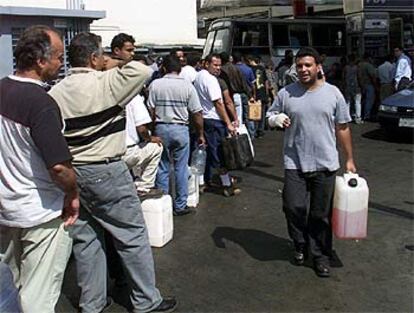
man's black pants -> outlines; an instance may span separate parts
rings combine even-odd
[[[311,254],[315,262],[319,262],[327,264],[332,253],[332,238],[331,219],[333,194],[335,186],[335,172],[323,171],[319,171],[308,173],[304,173],[298,170],[285,170],[285,181],[283,193],[283,208],[286,216],[289,235],[294,242],[296,248],[304,248],[308,246]]]

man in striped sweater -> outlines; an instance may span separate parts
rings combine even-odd
[[[114,245],[122,261],[132,287],[130,298],[133,308],[132,312],[164,312],[173,310],[176,305],[175,299],[163,299],[155,285],[154,263],[139,199],[126,164],[121,158],[125,151],[125,119],[124,108],[141,89],[150,75],[150,69],[141,63],[132,61],[113,69],[102,72],[104,61],[100,37],[90,33],[80,33],[72,39],[69,49],[69,61],[72,67],[67,76],[49,92],[59,105],[66,125],[65,136],[72,154],[79,187],[81,200],[80,217],[71,234],[73,238],[73,250],[76,261],[78,283],[81,289],[80,306],[82,312],[101,312],[106,305],[107,271],[104,251],[101,244],[103,228],[111,234],[114,239]]]

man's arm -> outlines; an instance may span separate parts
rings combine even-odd
[[[355,173],[356,172],[356,168],[353,157],[352,144],[351,132],[348,123],[343,123],[345,124],[336,124],[336,135],[339,142],[341,146],[346,160],[345,169],[347,172],[351,172]]]
[[[140,138],[145,142],[157,143],[160,146],[162,146],[162,141],[160,137],[155,136],[151,136],[148,130],[148,129],[147,125],[139,125],[141,126],[136,126],[136,130]]]
[[[64,206],[62,212],[62,217],[64,221],[64,225],[67,226],[73,225],[77,219],[79,214],[79,194],[77,189],[76,180],[76,175],[74,171],[70,161],[66,161],[52,166],[48,170],[53,181],[64,191],[65,195],[64,202]]]
[[[219,99],[214,101],[213,102],[216,109],[217,113],[221,119],[226,125],[230,133],[233,134],[235,133],[235,129],[231,122],[231,121],[226,111],[225,106],[222,100],[223,99]]]
[[[233,101],[231,97],[228,89],[222,92],[224,100],[226,111],[230,116],[229,117],[233,123],[235,127],[238,127],[239,125],[238,117],[237,115]]]
[[[112,96],[118,105],[124,106],[130,102],[142,89],[145,83],[151,75],[152,72],[150,68],[136,61],[132,61],[127,63],[123,66],[121,68],[117,68],[113,70],[104,72],[104,74],[107,78],[106,82],[106,86],[111,92]]]
[[[203,119],[202,112],[200,111],[198,112],[192,113],[192,118],[193,124],[196,129],[198,136],[198,144],[201,145],[205,145],[206,141],[205,142],[203,123]]]

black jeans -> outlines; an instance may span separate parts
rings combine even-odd
[[[304,173],[298,170],[285,170],[285,181],[283,193],[283,208],[286,216],[289,236],[294,242],[296,248],[308,246],[315,262],[328,263],[332,253],[332,233],[331,222],[333,194],[335,186],[335,175],[336,171],[319,171],[308,173]]]

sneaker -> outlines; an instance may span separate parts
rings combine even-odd
[[[229,197],[240,194],[241,193],[241,189],[233,185],[231,186],[224,186],[223,189],[223,194],[225,197]]]
[[[142,188],[138,189],[137,187],[137,192],[138,196],[140,199],[142,201],[146,199],[149,199],[160,198],[163,196],[163,192],[161,189],[153,188]]]
[[[169,297],[171,298],[164,298],[158,307],[151,311],[149,312],[162,312],[167,313],[175,311],[175,310],[177,306],[177,300],[173,297]]]
[[[325,278],[329,278],[330,276],[330,269],[328,265],[323,263],[317,262],[315,262],[314,265],[314,269],[315,273],[318,277]]]
[[[173,215],[176,216],[183,216],[194,212],[193,210],[188,207],[184,207],[186,208],[178,210],[173,210]]]
[[[294,252],[293,259],[295,265],[302,266],[305,262],[307,258],[307,252],[306,247],[300,246],[298,247],[296,247]]]

